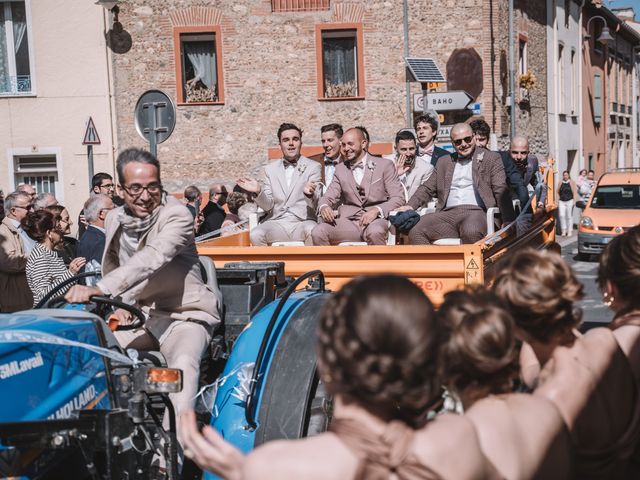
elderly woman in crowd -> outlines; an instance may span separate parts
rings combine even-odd
[[[640,433],[640,406],[636,376],[617,338],[611,330],[604,328],[592,329],[582,336],[576,329],[581,318],[575,304],[582,297],[583,287],[577,280],[572,270],[556,252],[525,249],[515,254],[497,276],[494,283],[494,290],[510,310],[515,321],[518,334],[530,347],[538,364],[539,373],[527,368],[527,376],[531,387],[535,388],[534,394],[551,400],[558,408],[570,432],[574,459],[574,479],[619,479],[640,478],[640,473],[634,470],[631,461]]]
[[[60,253],[65,264],[65,265],[69,265],[72,259],[76,257],[77,249],[77,240],[71,236],[71,227],[73,224],[68,211],[64,206],[57,204],[46,207],[45,209],[53,214],[57,219],[57,228],[61,233],[63,237],[62,244],[60,248]]]
[[[58,227],[58,219],[50,212],[46,210],[31,212],[22,220],[21,224],[26,233],[37,242],[27,261],[26,270],[27,282],[32,293],[35,305],[47,294],[61,283],[78,273],[85,264],[85,259],[80,257],[72,260],[67,269],[58,251],[61,247],[63,240],[62,233]],[[61,290],[61,295],[67,290]]]
[[[297,479],[335,479],[430,478],[482,479],[495,478],[496,472],[480,450],[474,428],[465,417],[443,414],[425,423],[427,409],[440,394],[437,370],[437,347],[440,340],[440,330],[430,302],[409,279],[392,276],[373,276],[353,280],[328,300],[320,319],[318,349],[319,375],[336,402],[330,432],[301,440],[268,442],[246,456],[227,443],[211,427],[205,427],[202,434],[197,430],[194,414],[184,414],[183,442],[186,454],[202,467],[226,478]]]
[[[449,332],[442,348],[442,375],[449,392],[461,402],[466,416],[475,425],[483,451],[501,474],[508,479],[565,479],[569,477],[571,458],[568,432],[558,409],[548,400],[539,396],[512,392],[519,375],[518,355],[519,351],[514,333],[515,325],[511,315],[502,306],[496,296],[483,287],[469,288],[448,293],[438,313],[439,319]]]

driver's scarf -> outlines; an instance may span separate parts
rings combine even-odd
[[[121,265],[123,258],[128,259],[132,257],[138,249],[140,240],[145,233],[156,223],[162,206],[166,205],[167,193],[163,191],[160,204],[148,217],[140,218],[132,216],[129,209],[125,206],[118,216],[118,220],[122,227],[122,234],[120,238],[120,257]]]

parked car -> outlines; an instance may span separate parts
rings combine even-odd
[[[578,256],[586,258],[589,254],[600,254],[613,237],[640,223],[640,168],[629,168],[615,170],[602,176],[588,201],[580,219],[578,233]]]

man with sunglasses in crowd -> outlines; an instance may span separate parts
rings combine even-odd
[[[131,148],[120,153],[117,160],[119,186],[125,205],[111,211],[106,218],[105,232],[106,237],[102,268],[103,277],[95,287],[73,286],[65,296],[69,303],[87,303],[93,295],[109,295],[141,308],[147,317],[144,328],[114,332],[122,346],[146,350],[160,350],[166,359],[168,367],[181,369],[183,373],[183,391],[170,395],[178,419],[180,411],[192,407],[197,390],[200,362],[220,321],[219,306],[219,292],[214,292],[203,280],[193,232],[193,217],[184,204],[163,191],[158,160],[148,151]],[[130,324],[134,320],[128,311],[120,309],[115,314],[120,324]]]
[[[30,251],[29,245],[33,246],[34,242],[21,227],[20,223],[31,209],[31,197],[28,193],[20,192],[15,192],[8,195],[5,199],[5,217],[0,224],[0,312],[7,313],[29,309],[33,306],[32,294],[27,282],[25,270]]]
[[[409,233],[410,244],[428,244],[443,238],[460,238],[463,243],[475,243],[487,234],[486,212],[489,207],[498,207],[502,216],[503,224],[515,218],[506,180],[504,168],[499,154],[477,146],[472,129],[467,123],[458,123],[451,129],[451,139],[456,151],[439,158],[433,172],[427,181],[421,185],[409,200],[407,207],[403,207],[398,210],[418,209],[426,205],[433,198],[438,197],[436,212],[424,215]]]

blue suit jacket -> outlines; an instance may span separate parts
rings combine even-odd
[[[92,260],[96,260],[97,263],[101,264],[105,246],[105,233],[92,226],[89,226],[78,243],[77,250],[77,257],[85,257],[88,264]]]

